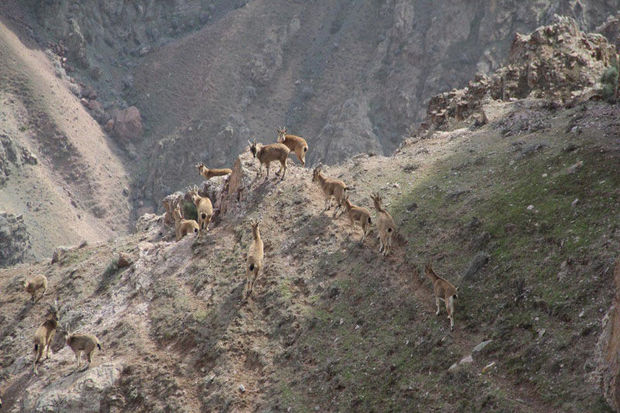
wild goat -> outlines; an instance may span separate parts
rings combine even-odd
[[[357,223],[362,227],[363,233],[360,243],[362,245],[367,235],[370,231],[372,222],[370,212],[365,208],[353,205],[347,196],[344,201],[346,211],[350,221],[352,227]]]
[[[27,281],[24,281],[24,287],[25,291],[31,294],[31,299],[33,302],[38,302],[44,295],[47,289],[48,282],[46,277],[43,275],[38,275]],[[35,297],[40,290],[42,290],[39,296],[35,301]]]
[[[259,225],[261,223],[253,220],[251,222],[253,236],[253,240],[250,246],[246,262],[247,268],[246,275],[247,281],[245,298],[247,298],[251,295],[254,285],[259,273],[263,266],[264,250],[264,245],[260,234]]]
[[[199,169],[198,170],[200,175],[201,175],[207,180],[211,179],[213,177],[218,176],[222,176],[227,175],[232,173],[232,169],[211,169],[206,167],[203,163],[200,163],[195,166]]]
[[[377,222],[378,236],[380,243],[379,252],[382,252],[385,257],[389,254],[392,244],[392,240],[396,227],[392,217],[381,205],[382,198],[376,193],[371,195],[371,199],[373,200],[375,209],[377,210]]]
[[[281,179],[284,179],[287,167],[287,159],[290,151],[288,147],[281,143],[277,143],[265,145],[258,144],[254,141],[251,142],[248,140],[250,146],[250,150],[254,157],[260,161],[259,169],[257,174],[257,178],[261,176],[263,163],[266,167],[267,172],[266,179],[269,177],[270,163],[274,161],[279,161],[281,165],[280,170],[275,174],[278,175],[282,173]]]
[[[290,151],[295,153],[299,161],[305,166],[305,157],[308,150],[308,146],[306,140],[303,138],[295,135],[291,135],[286,133],[286,129],[287,128],[283,127],[277,130],[278,138],[278,142],[282,143],[288,147]]]
[[[196,207],[198,219],[198,224],[201,232],[203,230],[208,231],[208,226],[212,218],[214,213],[213,208],[211,201],[208,197],[201,197],[198,193],[198,188],[194,187],[189,193],[190,197],[191,197],[193,202]]]
[[[100,343],[96,336],[89,334],[76,333],[70,334],[66,328],[63,334],[63,338],[68,346],[71,348],[75,355],[76,359],[76,371],[81,367],[81,356],[85,355],[88,361],[88,365],[86,368],[90,367],[92,360],[92,353],[95,348],[102,350],[101,344]]]
[[[46,320],[36,329],[34,337],[34,351],[35,355],[34,359],[33,368],[34,374],[37,374],[37,364],[40,360],[45,350],[46,355],[46,359],[49,358],[49,348],[58,326],[58,312],[57,301],[55,301],[53,307],[51,304],[47,313]]]
[[[326,198],[324,211],[325,211],[331,208],[331,200],[333,196],[337,202],[337,206],[334,212],[334,216],[344,203],[346,195],[346,190],[349,189],[343,181],[336,179],[325,177],[321,171],[322,165],[320,165],[314,168],[312,182],[318,182]]]
[[[436,315],[440,315],[440,300],[444,300],[450,323],[450,329],[453,330],[454,322],[454,299],[458,298],[458,289],[453,284],[436,274],[429,263],[427,263],[425,269],[426,276],[430,279],[433,285],[435,300],[437,308]]]
[[[186,235],[193,232],[193,233],[197,234],[200,228],[198,224],[195,220],[189,220],[183,219],[181,212],[179,203],[176,203],[173,210],[173,216],[175,223],[175,227],[176,241],[180,240]]]

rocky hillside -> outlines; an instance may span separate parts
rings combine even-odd
[[[293,162],[285,180],[256,178],[257,164],[245,148],[234,164],[232,176],[204,183],[202,191],[213,200],[217,215],[207,235],[174,242],[171,228],[162,226],[163,216],[145,215],[138,221],[138,233],[99,245],[88,245],[60,252],[54,264],[40,263],[0,270],[0,390],[6,411],[192,411],[424,411],[605,412],[618,410],[618,319],[614,279],[618,279],[619,222],[620,108],[583,91],[564,101],[541,81],[532,82],[528,96],[494,97],[492,79],[479,89],[483,99],[462,101],[473,113],[446,110],[439,125],[428,119],[426,128],[404,142],[391,157],[362,153],[324,171],[352,185],[351,202],[370,208],[369,194],[380,192],[399,229],[392,254],[384,259],[377,251],[376,231],[360,246],[361,231],[323,208],[323,196],[311,179],[312,171]],[[47,307],[57,296],[62,324],[70,330],[95,333],[104,345],[88,370],[75,372],[71,349],[53,342],[54,351],[33,376],[31,338]],[[450,331],[444,312],[437,318],[430,283],[422,274],[425,261],[459,287],[454,331]],[[249,301],[242,300],[245,255],[251,242],[251,219],[260,219],[265,248],[265,268]],[[559,61],[571,61],[567,54],[588,48],[569,21],[541,29],[541,33],[564,35],[573,52],[557,47]],[[30,274],[45,274],[51,283],[47,294],[37,305],[29,303],[20,283]],[[551,42],[531,42],[531,59],[539,59]],[[595,52],[582,72],[602,70]],[[598,50],[612,50],[601,40]],[[453,96],[470,96],[465,89]]]
[[[22,42],[7,26],[0,22],[0,268],[27,259],[49,257],[56,246],[77,243],[83,240],[90,242],[104,241],[113,236],[128,233],[131,208],[128,197],[130,182],[123,160],[127,158],[120,154],[116,144],[107,136],[71,91],[81,89],[67,77],[59,59]]]
[[[22,32],[67,58],[65,66],[77,79],[95,88],[98,98],[87,97],[93,114],[136,159],[134,203],[156,210],[158,201],[180,183],[185,185],[195,179],[193,164],[199,160],[216,167],[230,164],[251,135],[265,141],[275,140],[275,128],[284,124],[294,133],[307,137],[311,146],[309,161],[339,162],[355,154],[369,152],[390,154],[409,134],[411,126],[423,119],[428,99],[436,93],[465,85],[476,73],[490,74],[504,62],[508,48],[516,32],[528,32],[552,21],[554,13],[574,17],[581,28],[592,30],[618,10],[616,0],[547,1],[527,2],[504,1],[440,3],[424,0],[299,2],[254,0],[148,1],[25,1],[7,0],[0,9]],[[115,110],[134,106],[140,112],[145,134],[120,132],[110,121],[119,117]]]

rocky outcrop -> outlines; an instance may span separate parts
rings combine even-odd
[[[605,69],[617,56],[616,48],[601,35],[581,32],[574,20],[558,16],[556,24],[541,27],[529,35],[516,34],[509,55],[507,64],[490,76],[478,75],[466,88],[443,93],[430,99],[425,127],[441,128],[449,121],[461,122],[469,118],[471,123],[476,123],[485,118],[481,109],[484,99],[507,100],[523,98],[529,96],[548,99],[557,106],[581,99],[588,99],[596,95],[595,87]]]
[[[107,126],[117,138],[124,142],[130,142],[142,136],[142,119],[140,115],[140,112],[137,107],[133,106],[123,110],[117,109],[112,112],[112,122],[109,127]]]
[[[38,158],[26,148],[20,145],[12,139],[7,134],[0,134],[0,186],[5,183],[9,176],[15,168],[19,168],[24,165],[34,165],[38,164]]]
[[[142,136],[143,128],[140,112],[134,105],[124,110],[115,110],[112,114],[112,120],[113,122],[111,126],[112,131],[115,136],[125,142],[131,142]]]
[[[30,238],[22,215],[16,215],[6,212],[0,212],[0,268],[6,267],[17,264],[24,261],[28,257],[28,253],[30,246]]]

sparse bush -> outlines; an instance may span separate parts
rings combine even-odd
[[[113,281],[115,277],[119,270],[118,263],[118,259],[113,259],[108,265],[104,271],[101,278],[99,285],[97,289],[97,293],[101,293],[107,290],[110,285]]]
[[[185,201],[183,203],[183,213],[184,217],[183,218],[187,220],[193,220],[197,221],[198,218],[196,206],[191,202]]]
[[[612,103],[616,102],[617,98],[618,80],[619,75],[618,68],[618,62],[614,61],[604,72],[601,77],[602,89],[602,94],[604,99],[609,102]]]

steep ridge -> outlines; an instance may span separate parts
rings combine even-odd
[[[404,142],[392,157],[361,154],[324,171],[352,185],[351,201],[370,208],[369,194],[380,191],[399,228],[393,253],[384,259],[377,253],[376,228],[363,247],[359,245],[360,230],[351,228],[347,219],[323,211],[323,196],[311,179],[312,171],[292,162],[285,181],[256,179],[257,163],[245,149],[235,163],[232,176],[204,184],[203,193],[208,193],[219,213],[207,236],[172,242],[172,228],[161,228],[162,217],[147,214],[138,223],[138,233],[103,244],[68,250],[56,264],[39,263],[0,270],[0,391],[7,411],[387,411],[611,411],[601,386],[613,381],[594,374],[607,347],[598,345],[604,315],[613,303],[614,268],[619,244],[618,223],[619,106],[585,99],[564,106],[535,93],[514,100],[482,99],[479,108],[486,115],[483,123],[469,117],[443,123],[442,130],[426,130]],[[95,333],[104,345],[88,371],[74,372],[71,350],[59,347],[40,367],[40,376],[31,375],[31,335],[55,296],[61,301],[61,322],[71,329]],[[422,263],[432,261],[436,271],[460,287],[453,333],[444,314],[436,317],[430,283],[421,276]],[[249,302],[243,303],[244,260],[251,238],[250,219],[260,219],[267,263]],[[28,274],[44,273],[50,280],[49,294],[37,305],[28,304],[20,285]],[[126,269],[117,266],[119,252],[127,253],[133,263]]]
[[[14,215],[22,215],[26,231],[30,240],[29,258],[49,257],[57,245],[76,244],[83,240],[91,242],[103,241],[115,235],[126,233],[131,212],[128,198],[129,181],[120,153],[68,88],[78,86],[67,82],[59,65],[55,66],[43,52],[27,48],[4,24],[0,23],[0,137],[2,141],[0,184],[0,204],[2,209]]]

